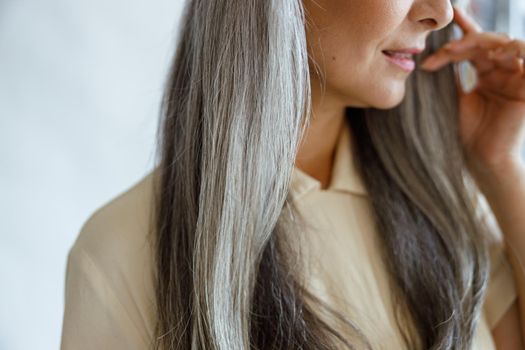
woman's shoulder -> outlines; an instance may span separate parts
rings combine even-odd
[[[86,219],[68,253],[65,282],[65,307],[61,349],[79,349],[89,342],[95,348],[105,348],[111,344],[113,349],[136,348],[146,348],[150,341],[154,331],[155,307],[153,251],[150,236],[153,202],[153,183],[156,173],[155,168],[133,184],[98,208]]]
[[[109,259],[113,262],[117,262],[117,256],[127,259],[141,251],[148,244],[149,232],[151,225],[151,217],[153,205],[153,186],[152,188],[155,169],[144,175],[138,180],[120,193],[106,202],[89,215],[83,224],[76,238],[71,250],[82,250],[92,256],[102,260]]]
[[[507,254],[507,245],[503,233],[491,208],[488,202],[483,194],[478,193],[476,210],[479,217],[489,229],[489,249],[490,269],[489,282],[483,308],[489,328],[493,330],[497,323],[517,298],[517,288],[514,279],[514,271]]]

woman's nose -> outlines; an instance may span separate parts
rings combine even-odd
[[[415,15],[417,16],[417,20],[425,26],[427,30],[435,31],[446,27],[449,23],[453,21],[453,8],[450,0],[427,0],[418,2],[418,7],[415,11]]]

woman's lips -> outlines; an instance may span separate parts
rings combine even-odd
[[[387,60],[395,64],[400,67],[404,70],[408,72],[412,72],[415,68],[415,62],[412,57],[414,56],[410,53],[406,53],[394,51],[385,50],[381,52],[386,56]]]

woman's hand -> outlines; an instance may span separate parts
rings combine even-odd
[[[512,263],[519,300],[525,300],[525,279],[520,261],[525,263],[525,242],[523,213],[525,208],[525,167],[520,155],[525,135],[525,76],[523,62],[525,55],[525,41],[514,40],[505,34],[486,32],[462,11],[454,8],[454,19],[463,31],[463,37],[445,45],[423,62],[421,69],[435,70],[451,62],[469,60],[476,69],[478,78],[476,87],[469,93],[464,92],[461,87],[457,69],[455,68],[459,94],[459,124],[460,134],[465,150],[468,169],[476,181],[493,211],[507,243],[512,250]],[[520,325],[519,318],[525,319],[525,303],[521,302],[512,307],[497,325],[492,334],[495,344],[500,348],[508,348],[509,344],[519,344],[525,337],[525,324]]]
[[[490,32],[483,32],[480,26],[460,9],[454,7],[454,19],[464,34],[461,39],[449,42],[433,54],[425,59],[421,66],[422,69],[434,71],[449,63],[467,60],[476,68],[478,79],[476,87],[469,93],[464,92],[459,84],[458,72],[456,73],[459,95],[459,112],[460,134],[466,153],[469,170],[475,177],[508,171],[508,167],[522,167],[521,151],[525,136],[525,71],[523,62],[525,57],[525,41],[512,39],[506,34]]]

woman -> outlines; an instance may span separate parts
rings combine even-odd
[[[524,313],[525,284],[519,262],[525,259],[525,239],[522,213],[525,206],[525,168],[519,156],[525,129],[525,42],[497,33],[485,33],[472,20],[445,0],[279,0],[191,0],[186,5],[179,43],[165,91],[158,138],[159,162],[154,170],[133,187],[98,210],[88,219],[68,256],[62,349],[521,349],[525,331],[519,320]],[[477,88],[469,94],[461,90],[453,64],[468,59],[479,72]],[[461,28],[464,37],[442,46],[453,38],[453,20]],[[503,242],[512,242],[510,255]]]

